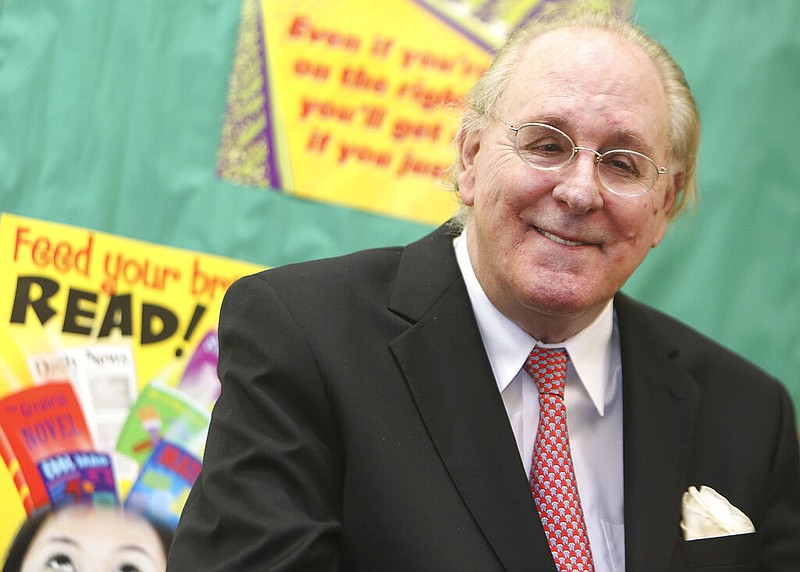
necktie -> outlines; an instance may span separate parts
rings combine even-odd
[[[582,511],[570,451],[566,418],[566,408],[564,400],[567,353],[563,348],[537,348],[533,349],[524,367],[533,379],[539,392],[540,412],[530,480],[534,501],[559,572],[590,572],[594,570],[589,542]]]

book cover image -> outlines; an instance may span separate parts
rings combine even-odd
[[[67,379],[71,381],[81,403],[95,443],[100,451],[113,449],[129,410],[138,393],[138,386],[132,347],[128,344],[95,343],[41,353],[37,353],[26,356],[29,369],[35,384],[42,384],[52,380]]]
[[[125,509],[131,509],[173,529],[177,526],[179,517],[191,489],[201,469],[201,462],[199,458],[182,448],[167,441],[161,441],[145,463],[138,478],[129,492],[124,504]]]
[[[153,380],[139,394],[120,433],[116,448],[117,451],[131,458],[141,465],[147,460],[162,439],[168,440],[181,446],[199,457],[204,445],[210,418],[210,412],[181,390]]]
[[[211,408],[220,394],[221,386],[217,373],[219,346],[217,331],[212,329],[206,333],[191,356],[179,381],[178,388],[191,397],[198,403],[207,407]]]
[[[14,475],[19,494],[28,513],[33,509],[46,505],[51,501],[37,465],[43,460],[59,453],[95,449],[91,434],[77,397],[69,381],[48,383],[19,390],[0,399],[0,431],[4,435],[0,442],[0,451],[6,464]],[[14,467],[19,467],[15,474]]]
[[[39,472],[49,495],[51,507],[57,509],[67,505],[84,504],[113,507],[119,504],[112,458],[109,454],[98,451],[74,451],[55,455],[47,458],[38,463]]]

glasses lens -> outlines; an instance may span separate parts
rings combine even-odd
[[[600,179],[608,188],[620,194],[633,196],[645,193],[653,187],[658,177],[658,169],[654,162],[646,156],[637,152],[616,150],[607,152],[601,156],[598,165]]]
[[[528,124],[522,126],[517,130],[515,138],[517,152],[521,159],[530,165],[542,169],[556,169],[565,165],[572,158],[574,146],[572,141],[566,134],[555,128],[542,124]]]

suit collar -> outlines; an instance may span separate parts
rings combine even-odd
[[[452,248],[452,236],[444,227],[408,247],[403,254],[390,304],[391,309],[411,322],[409,329],[393,341],[390,345],[433,442],[458,491],[501,562],[509,570],[554,570],[548,546],[533,503],[525,471],[521,469],[516,443],[483,346],[471,306]]]
[[[417,241],[410,244],[403,250],[388,308],[413,323],[425,316],[441,294],[455,282],[462,279],[453,254],[452,243],[453,236],[447,223],[430,234]]]

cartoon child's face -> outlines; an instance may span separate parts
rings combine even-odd
[[[85,507],[72,507],[53,514],[44,522],[34,538],[22,563],[21,572],[163,572],[166,567],[166,558],[161,541],[151,525],[139,517],[109,509],[100,509]]]

